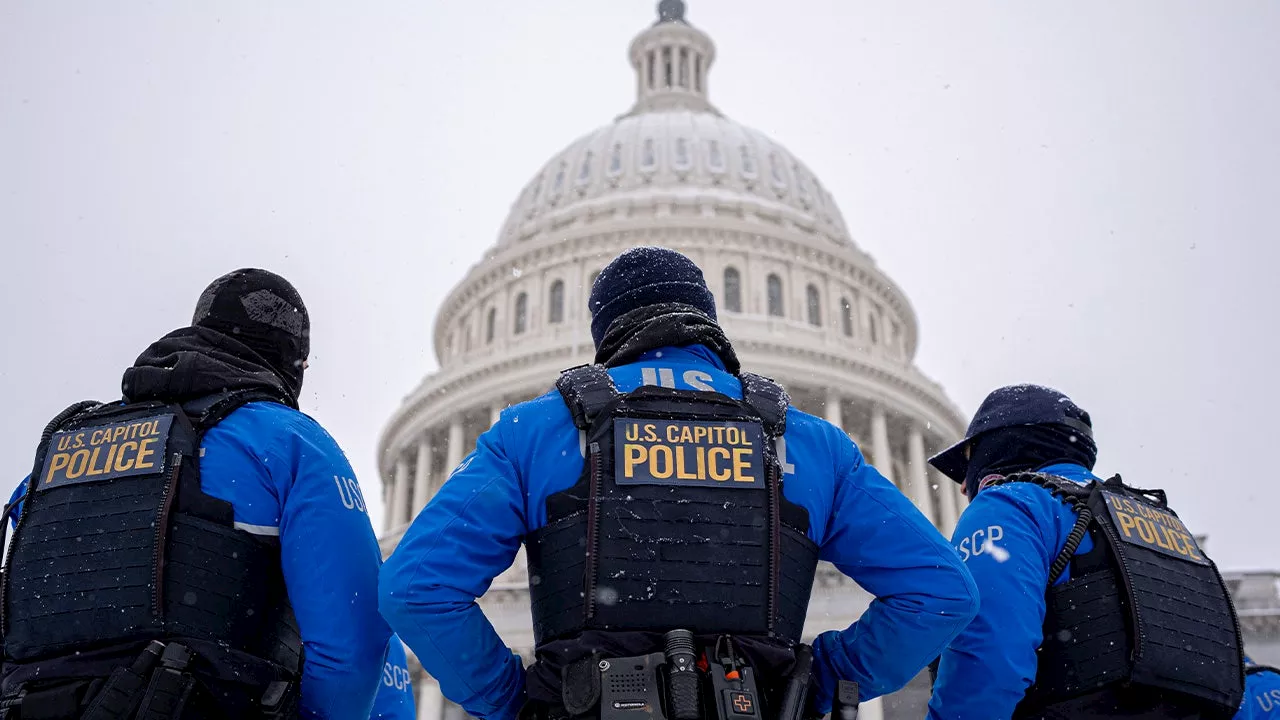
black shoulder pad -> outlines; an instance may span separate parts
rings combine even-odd
[[[984,487],[992,487],[1017,482],[1026,482],[1037,485],[1046,489],[1069,505],[1075,505],[1082,502],[1088,497],[1091,485],[1083,485],[1064,478],[1048,474],[1036,472],[1017,472],[987,483]]]
[[[771,379],[750,372],[742,372],[738,375],[742,385],[743,400],[761,416],[766,431],[772,438],[781,437],[786,431],[786,413],[791,401],[785,389]]]
[[[556,387],[570,411],[576,427],[582,430],[587,430],[604,407],[618,396],[618,391],[603,365],[582,365],[564,371],[557,380]]]
[[[221,421],[238,408],[248,403],[262,401],[273,402],[288,405],[283,399],[269,392],[254,390],[228,391],[214,394],[183,403],[182,410],[197,431],[203,433]]]

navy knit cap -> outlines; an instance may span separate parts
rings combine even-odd
[[[969,426],[964,439],[929,459],[929,463],[953,480],[964,483],[970,460],[966,456],[966,448],[976,437],[992,430],[1020,426],[1051,425],[1063,426],[1078,434],[1092,444],[1093,435],[1090,415],[1063,393],[1048,387],[1029,384],[1022,384],[998,388],[989,394],[978,409]]]
[[[595,345],[599,347],[609,327],[619,316],[641,307],[665,303],[679,303],[691,306],[705,313],[713,320],[717,318],[714,298],[707,286],[701,269],[686,256],[666,248],[646,246],[626,250],[601,271],[592,288],[589,300],[589,308],[592,314],[591,332]]]

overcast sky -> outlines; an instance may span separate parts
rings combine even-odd
[[[1214,1],[973,2],[690,0],[688,18],[719,46],[708,87],[723,112],[774,137],[811,166],[837,199],[855,238],[909,295],[922,325],[918,363],[968,414],[997,385],[1028,381],[1058,386],[1093,414],[1101,451],[1098,468],[1139,486],[1168,488],[1174,506],[1225,569],[1280,568],[1273,544],[1280,487],[1275,471],[1277,377],[1274,363],[1280,226],[1280,3]],[[197,295],[211,278],[240,266],[262,266],[282,273],[298,286],[313,313],[313,355],[302,402],[342,443],[361,479],[377,527],[382,514],[373,448],[389,414],[435,364],[429,333],[439,301],[491,244],[517,192],[555,151],[630,107],[635,83],[625,56],[630,39],[656,17],[649,0],[507,0],[488,2],[9,2],[0,4],[0,237],[5,271],[0,287],[0,384],[8,406],[0,416],[0,461],[15,482],[27,471],[43,423],[74,399],[118,397],[120,373],[153,338],[188,322]]]

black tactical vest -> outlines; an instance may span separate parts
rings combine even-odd
[[[585,468],[576,485],[547,498],[547,524],[525,538],[536,647],[572,645],[585,634],[623,655],[648,649],[618,645],[618,638],[638,638],[680,627],[699,635],[734,634],[786,649],[800,640],[819,552],[808,536],[808,511],[782,497],[781,469],[773,442],[783,434],[789,399],[781,388],[765,378],[742,372],[743,401],[720,394],[646,386],[621,396],[603,366],[583,366],[566,371],[556,384],[585,440]]]
[[[1031,482],[1044,487],[1078,512],[1078,519],[1063,549],[1051,566],[1037,676],[1015,712],[1015,718],[1232,718],[1238,709],[1243,695],[1243,648],[1234,607],[1218,570],[1168,505],[1163,491],[1129,488],[1117,477],[1083,486],[1062,478],[1034,473],[1016,473],[997,482]],[[1090,553],[1075,554],[1086,532],[1095,543]],[[1059,586],[1051,584],[1070,566],[1070,579]]]
[[[227,695],[215,705],[249,714],[268,683],[298,679],[302,663],[301,643],[284,588],[277,539],[257,536],[235,528],[231,504],[202,493],[198,463],[202,434],[245,402],[274,398],[240,391],[179,405],[156,402],[76,405],[50,424],[40,444],[0,586],[4,655],[4,695],[11,696],[21,688],[30,694],[62,678],[109,675],[112,665],[128,664],[150,640],[178,640],[196,651],[199,660],[192,665],[210,698]]]

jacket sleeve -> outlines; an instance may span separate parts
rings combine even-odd
[[[955,551],[908,499],[863,459],[852,443],[842,436],[831,521],[819,555],[875,596],[865,614],[846,630],[821,633],[814,642],[814,665],[817,682],[815,705],[820,712],[829,711],[838,679],[858,681],[862,700],[873,698],[900,689],[925,667],[970,620],[977,609],[977,590]]]
[[[22,504],[21,499],[25,497],[30,478],[29,474],[14,490],[11,495],[9,502],[9,506],[8,519],[10,523],[10,529],[16,528],[17,522],[20,516]]]
[[[275,484],[284,493],[280,525],[281,558],[287,593],[293,606],[305,648],[301,706],[303,718],[368,718],[382,672],[390,630],[377,611],[376,594],[380,552],[353,470],[335,441],[317,423],[299,414],[286,438],[271,448],[267,464]]]
[[[393,635],[388,645],[386,659],[370,720],[415,720],[416,714],[414,694],[410,680],[406,654],[402,642],[397,636]]]
[[[1036,651],[1041,642],[1049,567],[1057,550],[1055,542],[1056,524],[1052,512],[1042,500],[1056,501],[1038,487],[1025,484],[998,487],[982,491],[961,516],[952,540],[976,582],[980,596],[980,612],[942,654],[927,717],[950,720],[1009,718],[1035,677],[1037,665]]]
[[[380,607],[384,616],[440,685],[443,694],[479,720],[513,720],[524,701],[524,670],[520,657],[507,648],[475,600],[486,592],[494,578],[513,564],[526,528],[524,491],[502,440],[505,417],[479,438],[476,450],[460,464],[412,524],[380,573]]]
[[[1235,720],[1271,720],[1280,717],[1280,674],[1268,671],[1250,674],[1246,678],[1246,684],[1241,708],[1235,716]]]

